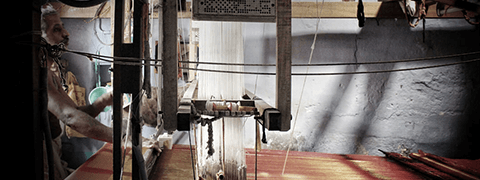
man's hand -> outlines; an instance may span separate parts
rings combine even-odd
[[[97,104],[98,102],[98,105],[103,106],[102,111],[104,107],[108,106],[113,105],[113,91],[110,91],[106,93],[101,96],[95,100],[94,104]]]
[[[103,111],[106,106],[114,105],[113,104],[113,93],[114,92],[110,91],[97,98],[93,104],[86,106],[81,106],[77,108],[93,117],[96,117],[99,113]]]

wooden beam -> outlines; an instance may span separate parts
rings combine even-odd
[[[133,149],[141,149],[141,131],[138,106],[140,102],[140,98],[134,98],[140,95],[141,79],[141,66],[133,66],[114,64],[114,77],[113,81],[114,93],[113,105],[114,113],[114,142],[113,146],[114,160],[113,158],[114,179],[120,179],[121,163],[121,152],[122,112],[122,101],[123,93],[131,93],[133,97],[130,107],[132,115],[130,121],[131,125],[132,145]],[[133,16],[134,21],[133,28],[133,43],[128,43],[124,41],[124,19],[125,11],[123,11],[125,5],[123,0],[116,0],[115,9],[123,10],[115,12],[114,45],[114,55],[121,57],[128,57],[143,58],[143,39],[144,35],[142,18],[143,4],[140,0],[135,0],[135,10]],[[139,176],[146,177],[144,166],[137,162],[144,162],[139,151],[133,151],[132,175],[133,179],[139,179]]]
[[[315,18],[319,17],[326,18],[356,18],[357,8],[358,2],[326,2],[322,3],[308,2],[298,2],[293,4],[292,11],[292,18]],[[405,17],[399,6],[397,2],[381,3],[383,2],[364,2],[365,17],[370,18],[375,18],[380,12],[380,17],[388,17],[392,18]],[[389,13],[381,13],[386,10]],[[398,6],[398,10],[394,9]]]
[[[198,82],[197,80],[194,80],[189,86],[187,90],[185,92],[181,100],[178,108],[177,119],[177,130],[182,131],[189,131],[190,129],[190,125],[192,117],[191,111],[192,109],[191,108],[192,100],[196,90]]]
[[[264,117],[263,119],[263,123],[264,127],[270,131],[276,131],[280,130],[281,122],[281,114],[279,110],[273,109],[273,107],[267,103],[262,99],[251,92],[245,89],[245,93],[249,96],[249,98],[255,102],[255,106],[260,115]]]
[[[122,104],[123,94],[120,90],[122,85],[121,76],[121,66],[117,64],[114,64],[113,77],[114,75],[113,82],[113,131],[114,135],[113,136],[113,179],[121,179],[122,157],[121,143],[122,135]],[[114,15],[115,19],[114,25],[114,56],[119,56],[123,55],[122,53],[123,37],[123,20],[124,15],[123,11],[115,11]],[[124,9],[124,0],[115,0],[115,9]]]
[[[246,88],[245,92],[249,97],[250,99],[255,101],[255,106],[257,109],[260,115],[262,115],[263,111],[266,109],[273,108],[272,106],[265,102],[265,101],[248,90]]]
[[[133,152],[132,157],[132,180],[147,179],[145,168],[144,160],[142,154],[142,144],[141,133],[142,129],[141,124],[139,106],[141,98],[134,98],[136,96],[140,96],[142,84],[142,77],[141,66],[129,66],[127,71],[125,71],[121,74],[128,74],[131,80],[123,77],[122,81],[129,83],[125,86],[131,86],[131,92],[133,97],[131,105],[130,105],[132,116],[130,120],[131,131],[132,135],[132,148]],[[144,46],[143,46],[145,34],[146,33],[144,28],[145,26],[144,15],[148,15],[148,13],[143,13],[143,10],[147,10],[149,8],[144,8],[144,2],[140,0],[135,0],[131,3],[133,3],[134,12],[133,13],[133,44],[132,42],[133,47],[129,50],[134,53],[131,57],[144,58]],[[147,19],[149,18],[145,17]]]
[[[356,18],[357,7],[358,3],[356,2],[326,2],[322,3],[308,2],[292,2],[292,18],[316,18],[320,16],[322,18]],[[405,17],[398,2],[396,1],[391,1],[389,2],[364,2],[364,9],[366,18],[395,18],[404,19]],[[427,18],[463,18],[463,14],[461,12],[449,13],[442,17],[438,17],[436,13],[436,4],[428,6]],[[317,14],[317,9],[319,14]]]
[[[276,21],[276,79],[276,96],[275,105],[277,109],[281,112],[281,116],[280,131],[286,131],[290,129],[291,111],[291,82],[292,46],[291,26],[292,8],[292,4],[291,0],[276,0],[276,16],[277,14]]]
[[[197,81],[196,79],[192,81],[187,89],[184,94],[183,98],[186,98],[192,100],[194,97],[195,92],[197,88],[198,80]]]
[[[162,23],[162,29],[160,30],[162,38],[159,47],[162,47],[160,54],[162,55],[162,63],[163,85],[163,89],[162,106],[164,125],[164,129],[170,132],[174,131],[177,127],[177,119],[178,101],[177,90],[178,82],[177,78],[178,76],[177,41],[177,19],[176,0],[163,0],[162,13],[163,18],[159,19],[159,22]]]
[[[316,14],[318,9],[321,18],[356,18],[357,2],[326,2],[322,3],[308,2],[292,2],[292,18],[316,18],[320,16]],[[365,16],[368,18],[398,18],[403,19],[405,17],[398,3],[394,1],[388,2],[364,2],[365,12]],[[95,6],[87,8],[77,8],[62,4],[58,2],[51,2],[57,10],[58,9],[62,18],[94,18],[95,13],[99,6]],[[435,11],[436,6],[435,4],[428,7],[427,18],[463,18],[463,14],[461,12],[449,13],[444,16],[440,17],[437,16]],[[111,4],[109,1],[101,12],[99,18],[110,18]],[[187,10],[184,12],[177,12],[177,16],[180,18],[191,18],[190,2],[186,2],[187,6],[186,5]],[[158,18],[158,12],[153,12],[153,18]],[[474,14],[468,13],[472,16]]]

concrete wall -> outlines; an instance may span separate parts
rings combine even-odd
[[[474,144],[479,136],[480,116],[476,113],[479,109],[480,77],[478,71],[480,63],[469,64],[421,70],[389,73],[327,76],[292,77],[292,129],[295,125],[295,132],[267,132],[268,143],[263,148],[286,149],[292,140],[292,150],[350,154],[355,153],[359,154],[382,155],[377,149],[396,152],[406,149],[413,152],[419,149],[442,156],[460,158],[480,158],[479,152],[480,148]],[[311,63],[355,62],[381,61],[446,55],[476,51],[480,50],[480,31],[467,23],[462,19],[428,19],[426,26],[426,42],[422,42],[422,23],[416,28],[410,28],[404,19],[368,19],[364,28],[358,28],[356,19],[322,19],[319,24],[318,34]],[[275,63],[275,23],[244,23],[245,63]],[[99,43],[93,32],[93,23],[86,24],[83,20],[73,19],[63,19],[71,35],[71,49],[93,52],[100,50],[103,55],[110,55],[109,48]],[[307,63],[315,33],[316,19],[292,19],[293,63]],[[401,63],[378,65],[311,67],[308,72],[336,72],[386,70],[439,64],[459,61],[463,58],[445,58],[425,62]],[[273,105],[275,101],[275,76],[265,76],[245,75],[245,87]],[[76,74],[81,85],[88,88],[94,86],[93,69],[91,63],[70,60],[70,67]],[[245,127],[245,146],[249,148],[254,147],[254,119],[248,118]],[[174,135],[174,143],[188,144],[188,136],[180,131]],[[275,67],[246,67],[245,71],[275,72]],[[182,25],[183,36],[188,42],[189,19],[179,20]],[[158,24],[155,20],[152,40],[157,40]],[[293,72],[306,72],[306,67],[294,67]],[[103,21],[103,29],[110,29],[108,21]],[[101,35],[109,43],[109,35]],[[470,59],[476,56],[466,56],[462,59]],[[304,89],[301,104],[300,97],[302,89]],[[90,74],[84,77],[81,73]],[[75,57],[71,59],[82,59]]]
[[[104,19],[93,21],[90,19],[62,19],[67,30],[70,34],[70,38],[69,49],[97,54],[107,55],[111,56],[111,47],[101,43],[111,43],[110,20],[108,19]],[[95,83],[97,79],[94,69],[96,65],[83,56],[70,53],[66,53],[61,57],[68,60],[69,64],[67,70],[75,74],[80,86],[85,87],[87,95],[95,87]],[[95,36],[95,29],[97,34],[99,39]]]
[[[292,128],[295,127],[294,132],[267,132],[268,144],[264,147],[275,149],[286,149],[291,141],[293,150],[349,154],[359,154],[382,155],[377,149],[399,152],[403,149],[414,151],[419,149],[446,157],[478,158],[478,147],[473,144],[479,136],[479,117],[476,113],[479,109],[479,75],[477,69],[480,63],[470,64],[411,71],[387,73],[327,76],[292,77]],[[479,31],[461,19],[444,20],[428,19],[426,25],[426,42],[422,42],[422,23],[416,28],[409,28],[405,20],[385,19],[380,20],[368,19],[364,28],[357,28],[357,20],[343,19],[322,19],[319,24],[318,34],[311,63],[357,62],[368,62],[437,56],[469,52],[480,50]],[[245,58],[246,63],[275,63],[275,24],[246,23]],[[315,32],[316,19],[292,19],[293,63],[308,63]],[[423,62],[386,64],[380,65],[311,67],[308,72],[337,72],[387,70],[439,64],[459,61],[463,58],[447,58]],[[245,75],[246,87],[273,105],[275,100],[275,78],[271,76],[259,76]],[[274,72],[275,68],[252,67],[244,69],[248,71]],[[253,141],[253,131],[253,119],[246,128],[246,135]],[[306,72],[306,68],[295,66],[291,72]],[[300,104],[301,89],[304,88],[303,97]],[[470,59],[476,56],[465,56],[464,59]]]

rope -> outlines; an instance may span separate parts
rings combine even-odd
[[[208,154],[207,159],[212,156],[215,151],[213,145],[213,128],[212,123],[210,120],[208,123],[207,121],[208,127],[208,137],[207,144],[208,152],[207,152]]]

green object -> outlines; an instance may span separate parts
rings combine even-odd
[[[94,104],[92,103],[95,102],[95,100],[104,94],[107,93],[107,88],[105,87],[96,87],[98,88],[94,88],[90,93],[89,96],[89,100],[90,104]],[[107,106],[103,111],[104,112],[106,112],[110,110],[111,108],[111,106]]]

